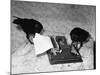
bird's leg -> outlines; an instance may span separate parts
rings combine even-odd
[[[80,55],[80,52],[79,51],[83,45],[83,43],[81,42],[77,42],[77,45],[76,50],[79,55]]]
[[[76,42],[72,42],[71,46],[72,48],[71,52],[77,55],[81,55],[80,54],[78,51],[78,47],[77,49],[78,43]]]
[[[78,45],[77,49],[78,48],[79,51],[83,45],[83,42],[79,42]]]

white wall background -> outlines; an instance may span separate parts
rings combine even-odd
[[[14,20],[13,16],[23,17],[28,18],[32,18],[37,20],[42,23],[43,26],[46,31],[47,29],[47,32],[43,34],[46,34],[51,35],[55,33],[55,35],[58,35],[58,33],[62,35],[61,33],[62,33],[67,36],[69,36],[70,31],[75,27],[80,27],[86,30],[91,34],[94,39],[95,39],[95,7],[93,6],[72,5],[57,3],[41,3],[43,2],[39,3],[34,1],[20,1],[16,0],[18,1],[12,1],[11,8],[11,18],[12,22]],[[26,36],[25,38],[26,34],[25,33],[17,30],[16,28],[16,24],[12,23],[11,24],[11,47],[12,53],[16,51],[16,49],[20,47],[24,42],[25,44]]]

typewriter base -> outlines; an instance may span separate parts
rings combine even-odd
[[[56,55],[55,55],[50,51],[47,52],[49,58],[50,64],[53,64],[51,65],[56,64],[70,63],[83,62],[82,58],[80,57],[82,56],[75,55],[69,52],[67,48],[66,50],[61,53],[59,53]]]
[[[55,64],[59,64],[70,63],[83,62],[81,55],[77,55],[71,52],[71,46],[68,46],[65,42],[65,45],[63,46],[61,46],[62,52],[61,53],[57,53],[57,55],[55,55],[50,51],[52,50],[48,50],[47,53],[49,60],[51,65]],[[57,36],[57,40],[59,38],[63,38],[59,36],[58,38]]]

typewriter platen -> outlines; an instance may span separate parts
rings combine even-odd
[[[54,37],[51,37],[51,40],[54,46],[55,47],[53,48],[58,47],[56,44],[60,45],[59,46],[59,49],[60,50],[62,50],[61,54],[60,52],[57,53],[57,55],[54,55],[51,50],[48,50],[47,53],[49,60],[51,65],[56,64],[70,63],[80,62],[84,62],[83,61],[81,57],[81,55],[77,55],[72,53],[71,50],[72,49],[70,45],[68,45],[66,40],[65,36],[58,36]]]

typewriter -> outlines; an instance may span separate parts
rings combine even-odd
[[[56,52],[58,53],[55,55],[53,54],[51,50],[48,50],[47,53],[49,60],[51,65],[55,64],[59,64],[70,63],[83,62],[81,55],[77,55],[71,52],[72,49],[70,45],[68,45],[66,40],[68,40],[64,37],[66,36],[58,36],[52,37],[51,35],[50,39],[51,38],[52,43],[54,47],[55,48],[59,47],[58,48],[59,51],[61,50],[61,52]],[[57,45],[58,45],[58,46],[57,47]]]

